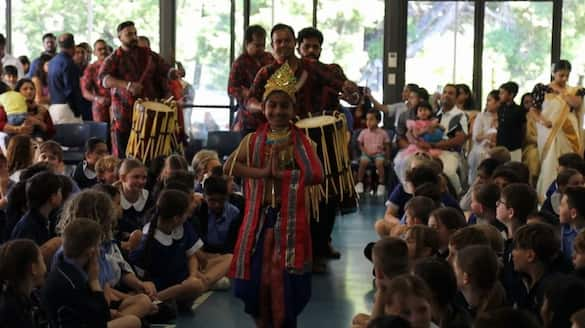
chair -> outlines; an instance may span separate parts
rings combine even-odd
[[[107,142],[109,138],[109,132],[108,123],[104,122],[85,121],[84,124],[88,125],[90,130],[90,137],[97,138],[98,138]]]
[[[55,132],[54,140],[62,146],[64,155],[64,159],[65,164],[76,164],[84,159],[84,148],[86,140],[90,138],[91,133],[90,126],[84,123],[72,123],[68,124],[61,124],[55,125],[56,134]]]
[[[223,160],[233,152],[238,146],[241,140],[241,133],[232,131],[213,131],[208,133],[207,143],[205,149],[215,150],[218,154],[219,158]]]

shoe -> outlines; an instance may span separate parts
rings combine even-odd
[[[355,186],[355,189],[356,193],[360,194],[364,192],[364,186],[362,182],[358,182]]]
[[[229,290],[231,286],[231,283],[229,278],[227,277],[222,277],[213,285],[211,289],[217,291],[222,291]]]
[[[378,197],[385,196],[386,192],[386,189],[384,185],[378,185],[376,193],[377,198]]]

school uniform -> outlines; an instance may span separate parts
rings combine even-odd
[[[44,217],[37,209],[31,209],[19,220],[12,231],[10,239],[31,239],[39,246],[43,244],[54,236],[49,228],[50,224],[49,219]]]
[[[69,327],[81,328],[90,327],[107,327],[107,323],[110,319],[110,314],[107,302],[102,291],[92,291],[89,286],[88,276],[84,269],[80,267],[61,253],[56,258],[56,262],[47,279],[42,295],[42,303],[47,310],[50,323],[52,327],[68,328]]]
[[[147,216],[149,209],[153,206],[153,201],[148,190],[143,189],[138,198],[135,202],[129,202],[121,191],[121,206],[123,210],[122,218],[118,222],[118,231],[123,236],[122,239],[127,239],[127,235],[131,234],[135,230],[140,230],[148,219]]]
[[[489,224],[494,227],[499,231],[503,238],[507,238],[507,227],[503,223],[496,219],[487,222]],[[478,224],[480,219],[473,213],[469,216],[467,225],[473,225]]]
[[[39,299],[34,291],[28,298],[20,295],[12,287],[5,285],[0,285],[0,322],[2,327],[35,328],[44,328],[48,327],[48,322],[45,314],[40,305]]]
[[[514,270],[514,266],[512,256],[512,251],[514,247],[514,242],[511,238],[505,241],[504,254],[502,258],[503,262],[503,267],[501,271],[500,281],[506,292],[507,298],[511,305],[518,308],[527,308],[529,303],[528,298],[528,293],[522,280],[522,274]]]
[[[574,229],[573,227],[568,224],[562,224],[561,227],[561,251],[566,259],[572,259],[573,251],[573,247],[574,241],[578,234],[581,230]]]
[[[199,208],[194,214],[195,220],[198,226],[197,230],[204,244],[202,250],[208,253],[223,254],[232,253],[235,245],[242,220],[242,215],[239,209],[228,201],[224,205],[224,209],[222,213],[219,217],[208,209],[207,203],[203,202]]]
[[[149,246],[147,250],[148,234],[151,223],[146,224],[143,229],[143,238],[138,248],[129,254],[129,258],[138,276],[144,279],[151,280],[159,291],[181,283],[189,276],[188,258],[203,246],[203,242],[198,236],[189,222],[185,222],[183,225],[176,228],[169,234],[157,229],[155,231]]]
[[[97,182],[97,173],[88,166],[87,161],[84,160],[76,165],[72,174],[72,178],[77,184],[80,189],[85,189],[93,187]]]

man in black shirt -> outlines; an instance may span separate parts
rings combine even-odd
[[[510,152],[512,161],[521,162],[522,158],[522,147],[526,131],[526,112],[523,107],[515,103],[514,99],[518,92],[518,87],[517,83],[509,81],[501,85],[499,89],[500,102],[501,104],[498,110],[498,127],[496,141],[497,146],[502,146],[507,148]]]

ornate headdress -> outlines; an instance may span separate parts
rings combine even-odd
[[[263,102],[273,91],[280,91],[284,92],[291,97],[294,102],[295,98],[295,94],[297,90],[297,80],[292,70],[286,61],[279,69],[274,72],[272,76],[268,79],[266,84],[265,89],[263,96]]]

